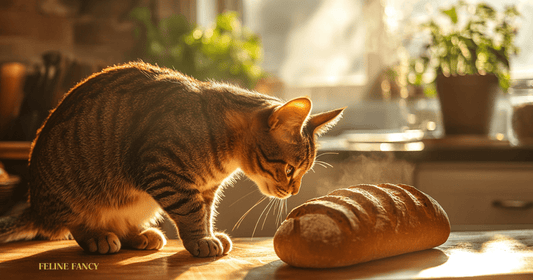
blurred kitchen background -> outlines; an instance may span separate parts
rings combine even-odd
[[[177,69],[198,78],[223,80],[284,99],[307,95],[313,100],[314,112],[348,106],[343,118],[336,127],[323,137],[318,159],[326,163],[317,164],[304,178],[300,194],[285,201],[266,200],[248,212],[262,196],[252,182],[243,177],[232,187],[227,188],[218,209],[217,227],[233,236],[271,236],[288,211],[312,197],[323,195],[334,189],[362,183],[386,182],[411,184],[437,199],[448,213],[454,230],[533,228],[533,30],[533,2],[525,0],[448,1],[436,0],[115,0],[0,0],[0,165],[0,213],[5,213],[24,198],[27,187],[25,183],[27,158],[31,141],[48,112],[72,86],[82,79],[106,66],[138,59]],[[504,23],[520,52],[493,64],[498,67],[509,62],[509,80],[508,87],[496,87],[491,95],[487,127],[475,123],[473,128],[445,129],[441,104],[434,81],[436,76],[421,66],[420,57],[431,41],[431,34],[420,24],[433,20],[448,30],[455,18],[475,13],[479,3],[485,3],[501,13],[512,4],[520,15]],[[477,53],[480,63],[490,64],[491,51],[486,48]],[[470,45],[456,39],[457,50],[467,57]],[[467,104],[482,107],[475,96],[467,101],[454,100],[451,104]],[[472,116],[452,108],[452,115],[467,116],[458,123],[468,123]],[[498,46],[508,38],[503,35],[493,53],[501,57],[505,50]],[[450,61],[447,66],[452,68],[465,62]],[[176,233],[166,224],[164,228],[171,237]],[[487,11],[489,19],[503,19]],[[480,40],[474,38],[472,42],[481,46]],[[482,87],[487,83],[482,82],[472,88]],[[247,212],[239,227],[234,227]],[[491,72],[486,66],[480,73]],[[458,12],[464,6],[466,12]]]

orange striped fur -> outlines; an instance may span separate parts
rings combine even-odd
[[[285,103],[278,99],[222,83],[199,81],[172,70],[138,62],[108,68],[94,74],[71,89],[41,127],[33,144],[29,163],[30,179],[30,206],[21,216],[0,218],[0,242],[22,239],[30,239],[38,236],[50,239],[62,239],[72,236],[85,251],[104,254],[118,252],[122,246],[140,249],[160,249],[166,242],[164,235],[153,226],[165,211],[176,225],[185,247],[194,256],[205,257],[225,254],[231,250],[231,241],[227,235],[218,232],[213,228],[214,210],[220,189],[237,173],[241,171],[256,183],[263,194],[282,199],[298,193],[303,175],[313,166],[316,153],[316,137],[339,119],[343,109],[310,116],[311,102],[308,98],[297,98]]]

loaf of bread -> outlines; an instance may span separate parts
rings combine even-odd
[[[401,184],[390,184],[368,185],[364,184],[336,190],[325,196],[313,199],[293,209],[278,229],[274,237],[274,249],[279,258],[291,266],[299,267],[322,268],[341,267],[411,252],[427,249],[441,245],[447,240],[450,233],[450,224],[447,215],[441,206],[434,199],[413,187]]]

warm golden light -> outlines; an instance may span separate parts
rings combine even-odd
[[[533,261],[533,253],[526,250],[527,246],[516,240],[503,235],[496,234],[493,239],[482,244],[481,248],[477,249],[470,243],[463,243],[451,249],[445,251],[449,258],[447,262],[439,266],[426,269],[420,272],[418,276],[422,278],[427,277],[464,277],[484,275],[504,274],[516,272],[520,272],[529,262]]]
[[[432,121],[428,121],[426,126],[427,130],[432,131],[434,131],[436,128],[436,123]]]
[[[154,261],[159,259],[163,260],[166,258],[176,254],[176,252],[157,251],[159,252],[156,254],[145,255],[135,256],[125,259],[116,263],[117,266],[119,266],[137,264],[148,263],[146,262]]]

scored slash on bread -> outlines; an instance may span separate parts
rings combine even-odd
[[[340,267],[435,247],[445,243],[450,233],[450,224],[446,212],[433,198],[411,186],[400,184],[384,184],[374,185],[365,184],[332,191],[328,195],[312,199],[292,210],[274,235],[274,248],[279,258],[291,266],[319,268]]]

